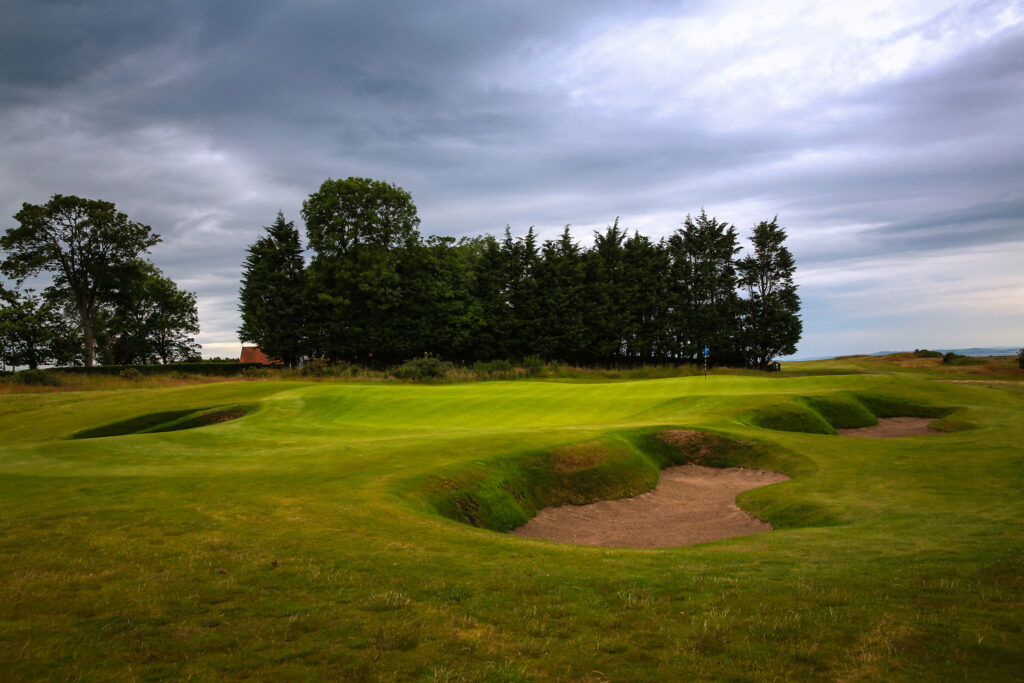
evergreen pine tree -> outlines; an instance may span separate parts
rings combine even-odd
[[[538,327],[540,331],[535,343],[535,354],[547,359],[575,363],[582,361],[587,331],[585,317],[585,292],[586,286],[582,251],[571,235],[566,225],[559,239],[545,241],[536,271],[536,284],[539,294]]]
[[[776,356],[794,354],[802,332],[802,323],[799,316],[800,302],[793,279],[796,267],[792,254],[783,244],[786,237],[785,229],[779,226],[777,215],[771,222],[761,221],[754,229],[752,239],[754,254],[738,261],[739,280],[748,295],[743,304],[743,341],[748,364],[766,370]]]
[[[244,263],[240,302],[242,324],[239,330],[240,341],[257,344],[268,356],[281,359],[286,365],[293,366],[309,351],[304,336],[306,312],[304,265],[299,234],[292,221],[286,221],[280,210],[273,224],[265,228],[266,234],[248,247]]]
[[[684,280],[674,283],[674,293],[679,297],[672,302],[675,309],[674,325],[681,358],[697,363],[702,362],[705,345],[709,348],[710,361],[716,364],[742,363],[743,357],[740,351],[740,302],[737,292],[737,278],[734,258],[740,250],[736,229],[729,224],[707,216],[703,208],[699,215],[686,217],[683,227],[670,238],[671,250],[674,258],[684,262],[675,266],[674,272]]]

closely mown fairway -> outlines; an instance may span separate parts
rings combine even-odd
[[[971,384],[937,381],[926,371],[901,372],[879,366],[874,374],[688,378],[609,383],[495,382],[442,386],[241,381],[171,389],[0,395],[0,670],[4,679],[154,679],[530,680],[841,679],[1014,679],[1024,671],[1024,396],[1018,382]],[[793,480],[744,494],[741,503],[778,526],[774,532],[685,548],[633,550],[564,546],[519,538],[449,520],[434,510],[439,481],[479,481],[523,455],[578,442],[619,439],[657,427],[697,428],[759,444],[759,463],[791,475]],[[876,440],[765,430],[750,418],[806,398],[839,396],[833,407],[862,394],[899,399],[915,405],[957,409],[938,423],[950,432],[906,439]],[[250,409],[242,418],[192,429],[72,440],[71,434],[154,413],[180,415],[224,406]]]

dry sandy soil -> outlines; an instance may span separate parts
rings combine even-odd
[[[839,436],[848,436],[874,438],[895,438],[922,435],[939,432],[929,426],[935,418],[899,417],[895,418],[879,418],[877,426],[853,429],[837,429]]]
[[[565,506],[541,510],[532,520],[512,532],[516,535],[573,544],[641,548],[683,546],[771,530],[770,525],[747,514],[735,505],[735,496],[742,491],[786,480],[786,476],[771,471],[736,468],[711,468],[693,465],[663,469],[657,488],[632,498],[598,502],[581,506]]]

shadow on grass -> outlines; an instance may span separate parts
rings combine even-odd
[[[84,439],[110,437],[137,434],[158,433],[191,429],[238,419],[253,411],[253,406],[229,406],[209,407],[177,411],[167,411],[147,414],[105,425],[78,431],[67,438],[74,439]]]

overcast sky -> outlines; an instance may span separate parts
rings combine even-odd
[[[198,293],[205,356],[237,355],[237,294],[244,251],[280,209],[301,227],[300,203],[326,179],[364,176],[396,183],[413,195],[425,234],[472,235],[535,228],[551,238],[568,222],[583,243],[614,220],[659,239],[702,208],[748,235],[755,222],[778,215],[796,257],[805,331],[798,358],[900,349],[1024,344],[1024,0],[806,2],[775,0],[745,2],[571,1],[360,2],[20,1],[7,0],[0,11],[0,229],[11,228],[22,202],[43,203],[56,192],[108,200],[164,237],[150,257],[181,286]]]

